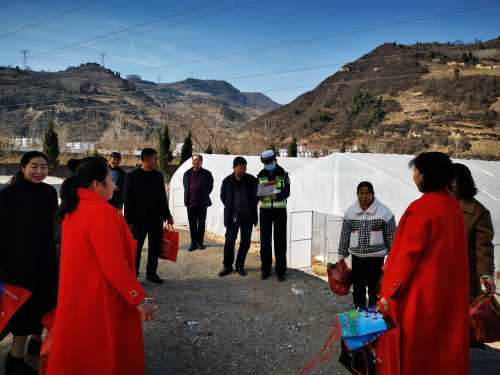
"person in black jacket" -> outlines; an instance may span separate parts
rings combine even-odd
[[[7,187],[0,191],[0,278],[4,283],[28,289],[32,294],[25,304],[14,314],[1,336],[9,332],[13,334],[12,348],[7,357],[5,364],[5,374],[35,374],[38,373],[24,362],[24,350],[28,335],[32,335],[28,347],[28,356],[38,356],[40,351],[42,327],[40,318],[56,307],[58,278],[58,271],[55,240],[55,219],[58,203],[56,188],[42,182],[48,175],[48,160],[45,155],[37,151],[25,153],[21,160],[21,169],[13,178]]]
[[[161,242],[164,223],[166,221],[173,226],[173,219],[169,209],[164,180],[162,174],[155,169],[158,161],[158,153],[153,149],[147,148],[142,150],[141,155],[142,166],[127,174],[126,178],[124,195],[125,207],[125,217],[137,242],[136,268],[137,276],[139,273],[142,249],[146,236],[148,236],[148,260],[146,272],[147,276],[147,280],[161,285],[164,281],[157,275],[158,259],[161,247]]]
[[[213,189],[213,177],[210,171],[202,168],[203,162],[203,155],[195,154],[192,158],[193,167],[186,171],[183,176],[184,196],[184,203],[187,208],[191,239],[191,244],[188,251],[193,251],[197,249],[205,249],[204,243],[205,225],[207,212],[207,208],[212,205],[210,194]]]
[[[260,233],[261,247],[260,252],[262,265],[261,267],[262,273],[261,277],[263,280],[269,278],[271,271],[272,265],[273,235],[274,237],[274,249],[276,264],[276,273],[279,281],[285,281],[287,264],[286,255],[287,239],[286,241],[287,223],[287,199],[290,195],[290,180],[286,171],[276,163],[276,156],[273,150],[266,150],[261,155],[261,160],[264,165],[264,169],[260,171],[257,177],[260,185],[274,188],[272,194],[259,197],[260,201]]]
[[[122,158],[120,152],[112,152],[109,159],[108,163],[112,174],[112,178],[115,188],[112,199],[108,202],[114,207],[121,211],[123,208],[124,202],[123,193],[126,175],[126,173],[120,166]]]
[[[220,195],[220,197],[224,205],[224,224],[226,228],[224,251],[223,269],[218,276],[226,276],[233,272],[234,248],[238,233],[240,230],[240,244],[235,264],[236,271],[242,276],[246,276],[247,272],[244,268],[245,259],[250,246],[251,236],[253,226],[257,224],[258,220],[257,207],[257,181],[255,177],[246,173],[247,163],[243,157],[236,157],[233,162],[233,168],[234,172],[223,180]]]

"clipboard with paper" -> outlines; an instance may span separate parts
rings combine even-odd
[[[257,196],[260,197],[268,197],[272,195],[277,194],[281,191],[277,189],[276,189],[274,184],[268,184],[270,185],[264,184],[259,184],[258,187],[257,192]]]

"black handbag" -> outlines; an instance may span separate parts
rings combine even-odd
[[[358,375],[375,375],[376,363],[376,358],[372,353],[371,346],[366,346],[360,349],[350,352],[347,348],[341,339],[341,353],[339,359],[339,363],[341,363],[350,373]]]

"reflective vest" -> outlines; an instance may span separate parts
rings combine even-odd
[[[286,210],[287,205],[286,200],[277,201],[273,201],[270,197],[263,197],[260,203],[260,208],[285,208]],[[285,176],[275,176],[275,190],[281,192],[285,187]],[[260,177],[259,180],[259,184],[262,184],[266,185],[270,181],[267,177]]]

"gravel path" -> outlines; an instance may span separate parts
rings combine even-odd
[[[288,280],[284,283],[278,282],[275,275],[263,282],[260,278],[260,258],[254,254],[248,254],[246,267],[249,272],[245,278],[235,273],[220,279],[217,274],[222,267],[222,248],[213,242],[206,250],[189,253],[182,247],[177,264],[161,262],[160,273],[165,279],[165,285],[156,287],[146,284],[148,291],[156,297],[158,305],[157,321],[146,324],[145,332],[148,374],[293,374],[300,370],[308,360],[320,351],[335,321],[335,312],[345,309],[350,303],[350,298],[336,299],[322,280],[298,271],[290,272]],[[315,373],[346,374],[337,363],[335,359],[320,367]],[[344,303],[344,308],[337,307],[337,303]]]
[[[258,255],[250,253],[247,259],[248,276],[242,278],[236,273],[223,278],[216,276],[222,265],[222,247],[213,241],[205,251],[186,252],[187,232],[181,232],[181,248],[177,264],[160,260],[159,274],[165,279],[165,285],[157,286],[147,282],[143,283],[149,294],[155,297],[157,306],[156,320],[145,323],[145,348],[148,375],[228,374],[251,375],[272,374],[294,374],[321,350],[335,322],[335,313],[351,308],[351,296],[340,298],[333,295],[324,281],[299,271],[290,271],[289,277],[285,283],[278,282],[274,274],[269,280],[260,280],[260,261]],[[473,349],[471,375],[497,375],[500,368],[500,348],[485,350]],[[317,367],[311,374],[349,374],[337,363],[338,351],[330,361]],[[4,359],[10,339],[5,339],[0,347]],[[143,262],[147,261],[143,253]]]

